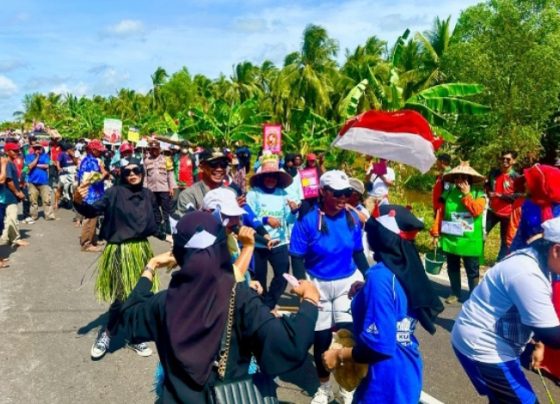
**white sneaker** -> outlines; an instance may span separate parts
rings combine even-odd
[[[36,222],[30,217],[28,217],[24,219],[23,222],[23,223],[28,224],[33,224]]]
[[[110,344],[110,338],[107,332],[103,332],[95,341],[91,348],[90,354],[93,359],[98,359],[104,356]]]
[[[337,400],[339,404],[352,404],[353,401],[354,391],[347,391],[340,387],[339,390]]]
[[[146,343],[141,343],[137,344],[128,344],[127,346],[131,349],[135,351],[138,355],[143,357],[147,357],[152,355],[152,350],[148,346]]]
[[[311,401],[310,404],[329,404],[334,398],[334,393],[333,395],[332,387],[330,383],[324,383],[326,384],[321,384]]]

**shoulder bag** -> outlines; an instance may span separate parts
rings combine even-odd
[[[213,400],[214,404],[278,404],[278,399],[274,396],[265,396],[255,384],[252,377],[249,375],[241,380],[229,381],[225,380],[227,364],[231,342],[231,338],[233,330],[235,308],[236,286],[234,284],[229,304],[226,328],[223,335],[222,340],[217,369],[219,381],[213,386]]]

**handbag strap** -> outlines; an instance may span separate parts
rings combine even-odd
[[[231,294],[229,303],[228,312],[227,322],[222,338],[217,369],[218,376],[223,381],[225,377],[227,364],[231,343],[233,324],[235,304],[236,290],[236,283],[234,283]]]

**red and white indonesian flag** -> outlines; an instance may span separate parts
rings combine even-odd
[[[342,129],[332,145],[346,150],[350,150],[380,158],[409,165],[418,169],[423,173],[427,172],[436,161],[435,152],[443,143],[442,139],[435,137],[426,119],[418,112],[411,110],[403,110],[395,112],[376,111],[372,110],[357,116],[349,120]]]

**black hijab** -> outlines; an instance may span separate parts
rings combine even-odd
[[[142,191],[143,187],[144,177],[145,179],[144,167],[140,159],[133,157],[126,160],[129,162],[124,166],[121,167],[120,174],[120,184],[124,187],[135,193],[136,192]],[[128,182],[128,176],[124,176],[125,169],[131,165],[135,165],[139,167],[141,171],[140,176],[141,174],[141,180],[137,185],[133,185]]]
[[[184,370],[198,385],[203,386],[207,381],[218,353],[227,318],[230,297],[234,283],[233,269],[229,252],[227,248],[225,228],[208,212],[194,211],[184,215],[177,225],[174,240],[173,253],[181,269],[173,274],[166,297],[166,319],[172,351],[182,365]],[[217,238],[208,248],[184,248],[193,236],[204,231]]]
[[[409,306],[413,311],[420,323],[429,333],[434,334],[436,330],[433,322],[438,314],[445,308],[434,291],[430,281],[427,276],[417,250],[413,242],[405,239],[384,227],[379,221],[372,217],[367,222],[365,227],[369,244],[374,253],[375,260],[384,263],[398,279],[407,296]],[[400,230],[404,232],[411,232],[418,231],[424,228],[424,224],[420,221],[407,209],[401,206],[393,205],[385,205],[380,213],[387,212],[391,210],[395,210],[395,219]]]
[[[287,153],[285,157],[284,162],[284,169],[290,176],[294,177],[297,175],[298,171],[297,166],[296,168],[293,164],[290,168],[287,163],[290,162],[294,163],[295,162],[296,154],[291,153]]]

